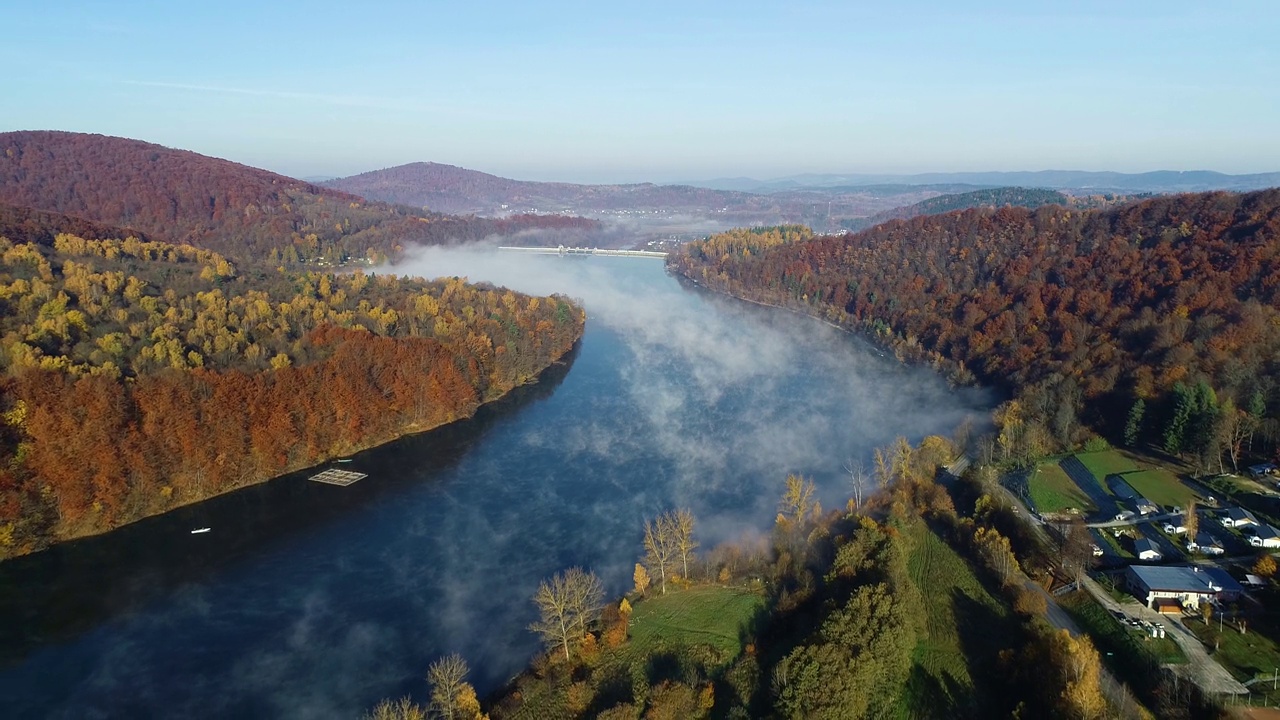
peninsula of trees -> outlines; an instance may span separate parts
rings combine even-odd
[[[1166,435],[1181,412],[1183,431],[1174,426],[1173,451],[1220,451],[1226,423],[1251,407],[1256,428],[1275,444],[1276,373],[1280,370],[1280,189],[1241,194],[1218,192],[1155,198],[1116,208],[1083,212],[1058,206],[972,210],[887,223],[856,234],[816,237],[801,227],[738,230],[689,244],[668,258],[670,269],[713,290],[795,309],[882,337],[903,359],[931,361],[960,381],[978,380],[1007,388],[1014,394],[1012,443],[1033,457],[1054,446],[1075,447],[1090,427],[1118,439],[1140,400],[1135,436]],[[1185,438],[1187,398],[1197,384],[1212,426]]]
[[[537,298],[454,279],[427,281],[358,272],[337,275],[242,266],[213,251],[128,237],[109,238],[104,227],[48,213],[7,211],[0,253],[0,558],[27,553],[57,541],[93,534],[188,503],[468,416],[480,405],[531,379],[571,349],[583,330],[584,311],[562,297]],[[63,233],[59,229],[80,229],[100,240]]]

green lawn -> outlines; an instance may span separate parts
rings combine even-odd
[[[1092,639],[1100,652],[1119,673],[1126,674],[1141,666],[1136,663],[1148,662],[1153,659],[1159,663],[1185,663],[1187,659],[1175,641],[1168,637],[1154,638],[1139,629],[1123,624],[1114,617],[1087,592],[1076,591],[1060,599],[1060,603]]]
[[[1168,507],[1177,506],[1186,508],[1192,499],[1199,499],[1199,495],[1178,479],[1173,473],[1161,468],[1125,473],[1122,478],[1145,498],[1159,505]]]
[[[700,645],[714,647],[726,664],[736,659],[743,649],[742,638],[752,619],[763,608],[764,600],[760,595],[733,588],[708,585],[693,587],[687,590],[670,590],[666,596],[651,594],[649,598],[635,604],[629,630],[630,640],[617,650],[618,659],[624,661],[639,657],[648,657],[656,648]]]
[[[1065,512],[1075,508],[1088,513],[1097,509],[1094,505],[1056,462],[1040,464],[1028,481],[1028,491],[1037,511],[1043,513]]]
[[[1078,453],[1076,457],[1098,480],[1106,491],[1110,492],[1105,482],[1106,476],[1112,474],[1121,474],[1134,471],[1138,469],[1134,462],[1116,450],[1108,450],[1090,453]]]
[[[1228,619],[1220,635],[1218,622],[1215,617],[1206,624],[1199,620],[1188,620],[1185,625],[1204,642],[1212,655],[1239,680],[1249,680],[1262,675],[1270,678],[1280,664],[1280,648],[1265,628],[1249,627],[1247,633],[1241,634]],[[1215,644],[1218,644],[1218,651],[1214,651]],[[1268,683],[1266,689],[1271,690]]]
[[[1115,553],[1121,557],[1128,559],[1134,559],[1133,555],[1119,539],[1114,536],[1110,529],[1103,529],[1099,533]]]
[[[601,647],[598,658],[591,662],[591,676],[582,684],[586,689],[589,706],[598,711],[630,699],[634,682],[639,679],[643,688],[649,684],[646,676],[653,671],[652,662],[681,655],[698,664],[708,675],[714,676],[739,657],[744,648],[743,643],[753,619],[764,606],[763,596],[743,589],[708,585],[693,587],[687,590],[670,589],[665,596],[652,594],[647,599],[635,603],[627,642],[616,648]],[[519,702],[515,709],[496,714],[515,720],[569,720],[582,714],[570,710],[571,682],[579,678],[553,673],[544,680],[527,680],[519,684]]]
[[[970,714],[981,707],[987,696],[984,679],[992,677],[995,656],[1004,646],[1003,637],[1016,637],[1017,620],[1000,600],[987,591],[965,560],[922,522],[910,530],[915,547],[908,563],[912,579],[922,591],[927,613],[927,632],[914,649],[912,670],[897,713],[901,718],[931,718],[956,714]]]

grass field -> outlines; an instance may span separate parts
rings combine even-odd
[[[642,691],[649,683],[647,676],[655,671],[654,663],[683,655],[704,668],[713,677],[742,654],[748,629],[765,604],[762,596],[744,589],[707,585],[684,590],[672,589],[665,595],[654,595],[634,605],[628,641],[616,648],[602,648],[591,666],[590,694],[601,710],[629,699],[636,679],[640,678]],[[520,706],[504,715],[515,720],[567,720],[581,715],[582,711],[570,711],[571,679],[563,675],[545,680],[520,684]]]
[[[743,648],[742,638],[754,617],[763,607],[763,598],[759,595],[737,589],[710,585],[670,591],[666,596],[655,595],[635,605],[629,630],[630,640],[617,650],[618,659],[625,662],[636,657],[648,657],[656,648],[698,645],[708,645],[714,648],[727,664],[737,658]]]
[[[1134,462],[1114,449],[1090,453],[1078,453],[1076,457],[1098,480],[1106,490],[1105,477],[1110,474],[1120,474],[1134,471],[1138,469]]]
[[[1183,483],[1172,473],[1165,469],[1158,468],[1128,473],[1123,476],[1126,482],[1145,498],[1159,505],[1167,507],[1178,506],[1186,508],[1190,501],[1200,497],[1192,489]]]
[[[1175,641],[1170,638],[1154,638],[1138,629],[1122,624],[1086,592],[1077,591],[1061,598],[1060,603],[1092,639],[1099,650],[1119,672],[1126,673],[1129,669],[1126,665],[1152,659],[1161,664],[1171,663],[1180,664],[1187,662],[1187,658]]]
[[[1028,491],[1037,511],[1042,514],[1061,512],[1077,509],[1088,513],[1097,509],[1085,493],[1078,487],[1056,462],[1040,464],[1028,479]]]
[[[915,547],[909,562],[910,574],[923,593],[927,614],[927,637],[920,639],[913,656],[913,665],[898,715],[903,718],[930,718],[954,715],[970,716],[981,709],[988,696],[983,679],[991,677],[997,652],[1004,647],[1002,637],[1015,637],[1017,622],[1002,602],[986,590],[965,560],[922,522],[911,530]]]
[[[1239,680],[1249,680],[1262,675],[1270,678],[1280,664],[1280,647],[1268,634],[1259,633],[1260,628],[1249,628],[1247,633],[1241,634],[1228,619],[1220,635],[1218,620],[1212,619],[1207,624],[1199,620],[1188,620],[1185,625],[1206,644],[1213,656]],[[1213,652],[1216,643],[1219,650]],[[1266,689],[1271,690],[1269,682]]]

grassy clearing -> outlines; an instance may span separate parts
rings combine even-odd
[[[575,691],[587,698],[587,713],[594,713],[630,699],[639,680],[641,693],[649,686],[653,673],[672,672],[672,667],[686,661],[696,664],[710,676],[715,677],[742,654],[749,630],[758,613],[764,609],[764,597],[747,589],[707,585],[684,590],[672,589],[665,595],[654,595],[634,605],[627,642],[615,648],[602,647],[595,658],[589,662],[590,678],[575,685],[567,673],[552,673],[548,678],[518,682],[518,706],[494,715],[517,720],[568,720],[580,716],[584,710],[571,711]]]
[[[1280,647],[1272,638],[1273,634],[1267,628],[1250,625],[1247,632],[1242,635],[1229,619],[1223,625],[1220,633],[1217,619],[1212,619],[1206,624],[1202,620],[1190,619],[1184,624],[1206,644],[1214,658],[1238,679],[1243,681],[1264,676],[1270,679],[1280,663]],[[1271,689],[1267,683],[1267,691]],[[1217,651],[1212,650],[1217,645]]]
[[[1181,664],[1187,662],[1187,658],[1175,641],[1169,637],[1153,638],[1147,633],[1122,623],[1086,592],[1078,591],[1061,598],[1060,603],[1092,639],[1102,654],[1119,672],[1128,673],[1131,667],[1150,662]]]
[[[1098,480],[1104,489],[1109,490],[1105,482],[1106,476],[1112,474],[1121,474],[1134,471],[1138,469],[1133,461],[1116,450],[1108,450],[1090,453],[1078,453],[1076,457]]]
[[[760,595],[739,589],[710,585],[670,591],[667,595],[653,595],[635,605],[629,630],[630,640],[614,651],[619,661],[628,662],[633,659],[648,657],[659,649],[684,646],[707,645],[715,649],[725,664],[732,662],[743,651],[743,639],[755,615],[763,608],[764,600]]]
[[[1161,468],[1128,473],[1123,476],[1126,482],[1145,498],[1159,505],[1167,507],[1178,506],[1186,508],[1193,499],[1199,499],[1199,495],[1178,479],[1173,473]]]
[[[1134,557],[1133,553],[1108,529],[1103,529],[1098,533],[1109,546],[1112,551],[1117,555],[1123,558],[1132,560]]]
[[[1097,509],[1092,502],[1057,463],[1040,464],[1028,480],[1028,491],[1037,511],[1043,513],[1065,512],[1075,509],[1091,513]]]
[[[980,710],[986,697],[984,678],[993,677],[995,656],[1005,645],[1001,638],[1017,636],[1017,620],[1000,600],[986,589],[965,560],[922,522],[911,530],[914,548],[908,564],[912,579],[921,590],[926,608],[926,636],[919,641],[913,655],[913,665],[897,716],[904,718],[931,718],[953,714],[968,715]]]

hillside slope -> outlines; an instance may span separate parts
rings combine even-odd
[[[690,244],[667,260],[672,269],[711,288],[756,300],[795,307],[848,326],[867,329],[890,338],[904,356],[945,360],[961,377],[970,370],[982,380],[1014,389],[1039,413],[1061,419],[1060,438],[1066,441],[1083,400],[1113,400],[1120,404],[1090,403],[1102,423],[1120,423],[1133,397],[1157,398],[1178,383],[1206,380],[1224,396],[1234,396],[1240,408],[1255,391],[1274,400],[1280,371],[1280,189],[1245,194],[1213,193],[1161,197],[1110,210],[1082,212],[1055,206],[966,211],[890,222],[856,234],[808,239],[796,232],[741,231]]]
[[[1007,206],[1033,208],[1053,204],[1069,207],[1073,206],[1072,199],[1058,191],[1035,188],[1006,187],[1006,188],[983,189],[934,197],[910,205],[881,212],[869,217],[847,221],[841,224],[850,231],[858,231],[895,219],[907,219],[923,215],[930,215],[974,208],[995,208]]]
[[[224,160],[130,139],[67,132],[25,131],[0,134],[0,203],[60,213],[138,231],[163,241],[190,244],[241,259],[263,260],[380,258],[396,255],[406,243],[436,244],[477,239],[532,228],[593,229],[597,224],[577,218],[541,217],[513,218],[503,221],[451,217],[365,201],[360,197]]]

